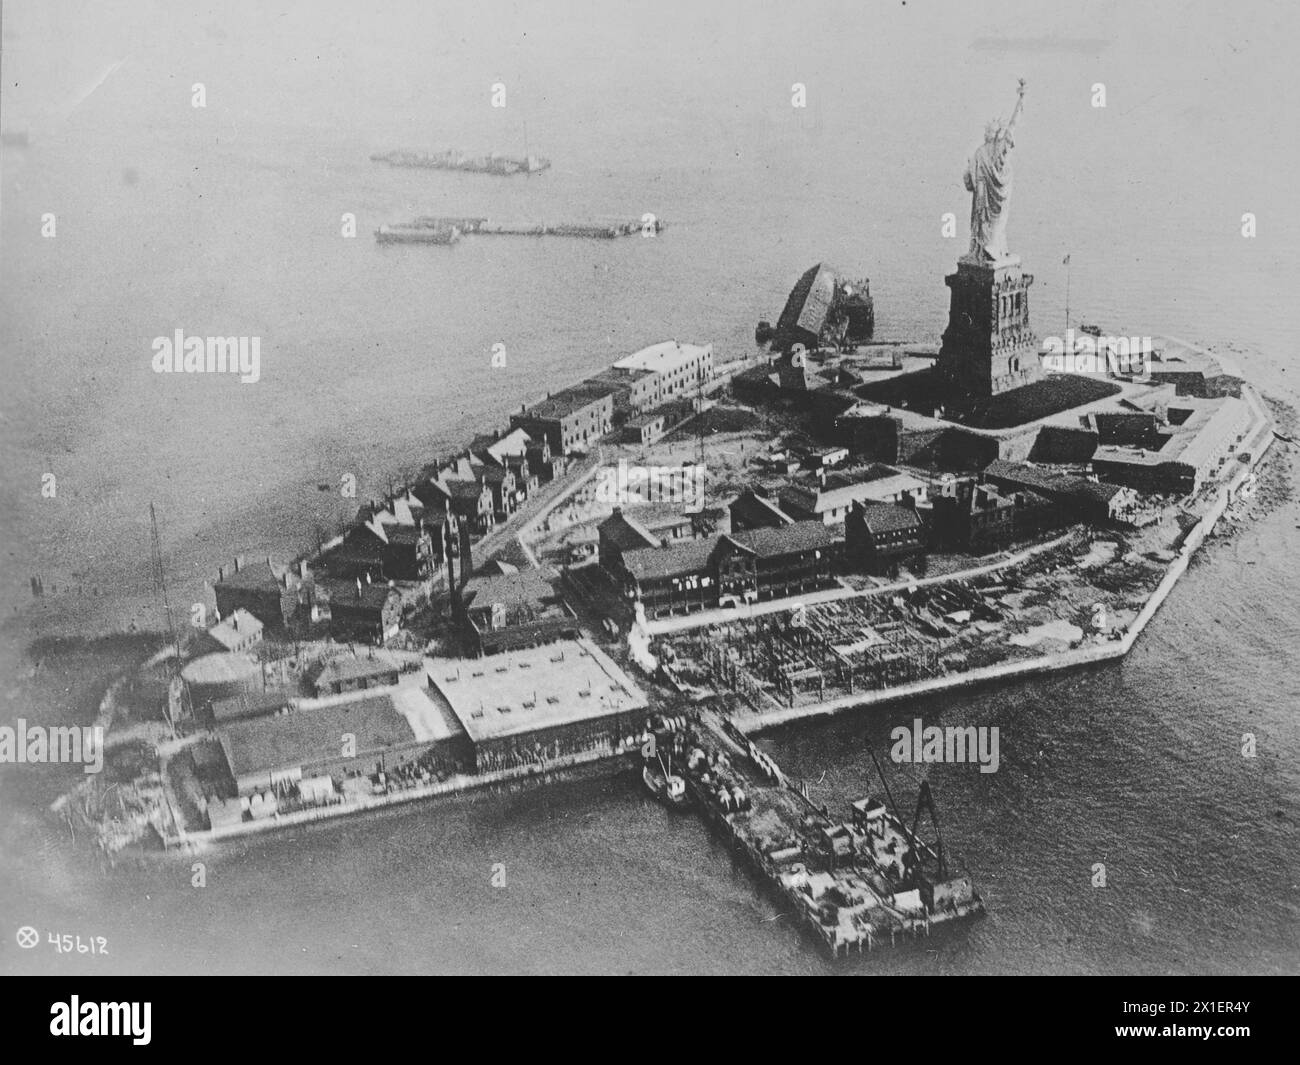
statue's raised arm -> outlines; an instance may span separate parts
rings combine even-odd
[[[1021,78],[1018,83],[1018,94],[1017,101],[1012,114],[1007,124],[1007,132],[1010,132],[1014,127],[1019,116],[1023,109],[1023,103],[1026,87],[1026,83],[1025,79]]]

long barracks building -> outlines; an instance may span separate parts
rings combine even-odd
[[[840,547],[830,530],[821,522],[809,521],[776,527],[759,528],[623,552],[608,573],[629,601],[642,606],[647,619],[790,596],[834,585]]]

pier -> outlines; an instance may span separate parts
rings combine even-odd
[[[938,824],[928,784],[922,783],[912,828],[905,824],[882,777],[886,800],[868,796],[851,804],[848,820],[835,820],[827,807],[817,808],[773,760],[729,722],[706,710],[697,721],[667,734],[663,740],[685,764],[686,788],[702,817],[737,851],[744,854],[765,885],[791,908],[793,915],[834,959],[930,933],[932,928],[983,915],[984,903],[968,877],[953,873],[946,863],[941,838],[933,845],[921,840],[916,831],[922,809],[928,809],[937,838]]]

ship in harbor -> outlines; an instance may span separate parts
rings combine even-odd
[[[395,167],[447,170],[488,174],[498,176],[529,175],[542,172],[550,168],[550,160],[531,154],[515,157],[492,153],[485,155],[473,155],[457,149],[440,152],[429,153],[406,150],[396,150],[370,155],[371,161],[384,162]]]
[[[673,773],[670,765],[665,764],[659,758],[652,760],[646,759],[643,764],[642,775],[643,784],[654,798],[671,809],[685,809],[689,804],[685,781],[682,777]]]
[[[650,721],[651,729],[641,750],[642,770],[642,781],[648,792],[657,800],[671,809],[682,810],[690,805],[685,779],[673,770],[673,755],[677,755],[680,763],[685,752],[684,741],[685,718],[679,717],[664,717],[660,715]]]

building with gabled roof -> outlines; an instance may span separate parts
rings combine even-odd
[[[787,351],[797,343],[808,349],[862,343],[870,339],[874,331],[874,306],[869,291],[869,281],[845,282],[834,268],[824,263],[818,263],[808,269],[796,282],[778,319],[774,341],[777,350]]]
[[[480,655],[490,655],[576,636],[579,632],[576,617],[556,589],[554,572],[544,569],[529,569],[506,574],[477,576],[467,581],[460,593],[456,607],[465,633],[475,652]]]
[[[761,527],[774,527],[794,524],[795,518],[781,510],[777,503],[763,495],[758,494],[752,489],[746,489],[729,504],[732,531],[738,532]]]
[[[1079,519],[1101,524],[1123,520],[1123,512],[1136,506],[1135,493],[1118,485],[1103,483],[1076,476],[1062,474],[1025,463],[1007,461],[998,459],[986,466],[982,475],[983,480],[1012,491],[1032,492],[1066,508]]]
[[[752,529],[625,551],[611,573],[630,602],[641,605],[647,619],[798,594],[833,584],[838,561],[838,544],[829,529],[821,522],[799,522],[789,525]]]
[[[289,586],[286,569],[273,567],[268,557],[251,564],[244,564],[243,555],[235,559],[233,568],[222,567],[218,572],[218,580],[213,583],[217,612],[222,617],[227,617],[239,609],[244,609],[257,618],[268,631],[280,631],[297,607],[295,590]]]
[[[247,650],[262,641],[264,626],[259,619],[244,608],[238,607],[207,630],[206,636],[224,652],[235,652]]]
[[[412,524],[401,524],[393,514],[377,515],[350,528],[339,543],[323,553],[321,561],[330,576],[341,579],[359,578],[385,583],[389,580],[416,582],[428,580],[440,569],[443,555],[442,532],[439,524],[427,525],[421,507],[421,517]]]
[[[352,580],[326,579],[315,583],[317,602],[328,609],[330,638],[342,642],[359,642],[380,645],[401,631],[402,603],[400,593],[391,584],[369,583],[359,578]]]
[[[865,502],[898,503],[909,497],[914,503],[924,501],[928,495],[926,482],[912,475],[881,465],[870,467],[866,474],[835,471],[810,484],[788,486],[779,493],[780,509],[802,520],[818,520],[830,526],[845,521],[852,504]]]
[[[926,556],[927,532],[925,525],[915,508],[883,503],[868,502],[853,504],[845,524],[845,567],[880,576],[897,572],[899,566],[923,563]]]
[[[352,775],[391,774],[412,761],[430,756],[439,747],[448,749],[443,759],[470,758],[463,731],[444,722],[439,708],[417,690],[411,692],[374,694],[273,715],[229,722],[218,729],[222,750],[241,797],[258,792],[277,793],[292,789],[305,778],[325,776],[340,780]],[[339,741],[344,734],[353,738],[346,748]]]
[[[405,670],[403,663],[386,655],[373,652],[367,655],[345,654],[336,656],[323,663],[311,683],[315,694],[319,697],[378,687],[396,686]]]

